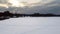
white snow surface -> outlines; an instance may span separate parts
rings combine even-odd
[[[0,34],[60,34],[60,17],[21,17],[19,18],[11,18],[6,20],[0,21]]]

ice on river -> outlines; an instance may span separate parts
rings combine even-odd
[[[13,18],[1,21],[0,22],[0,34],[60,34],[60,17],[21,17],[19,18]]]

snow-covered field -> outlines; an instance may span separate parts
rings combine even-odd
[[[60,34],[60,17],[21,17],[19,18],[13,18],[1,21],[0,22],[0,34]]]

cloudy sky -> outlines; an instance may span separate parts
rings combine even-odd
[[[13,13],[25,13],[29,14],[36,13],[42,13],[46,14],[47,13],[60,14],[60,0],[0,0],[0,12],[2,12],[8,10]]]

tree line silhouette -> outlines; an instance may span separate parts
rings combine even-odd
[[[42,14],[38,13],[30,14],[19,14],[15,13],[15,14],[9,12],[11,11],[5,11],[3,12],[4,13],[0,12],[0,17],[5,16],[3,17],[8,17],[6,16],[11,17],[23,17],[27,16],[34,17],[45,17],[56,16],[60,16],[60,15],[50,14],[52,13],[48,14]]]
[[[48,14],[42,14],[38,13],[30,14],[19,14],[15,13],[14,15],[14,13],[10,13],[10,11],[3,11],[5,12],[0,12],[0,20],[2,20],[12,18],[23,17],[27,17],[25,16],[29,17],[27,16],[32,17],[49,17],[56,16],[60,16],[60,15],[50,14],[52,13]]]

